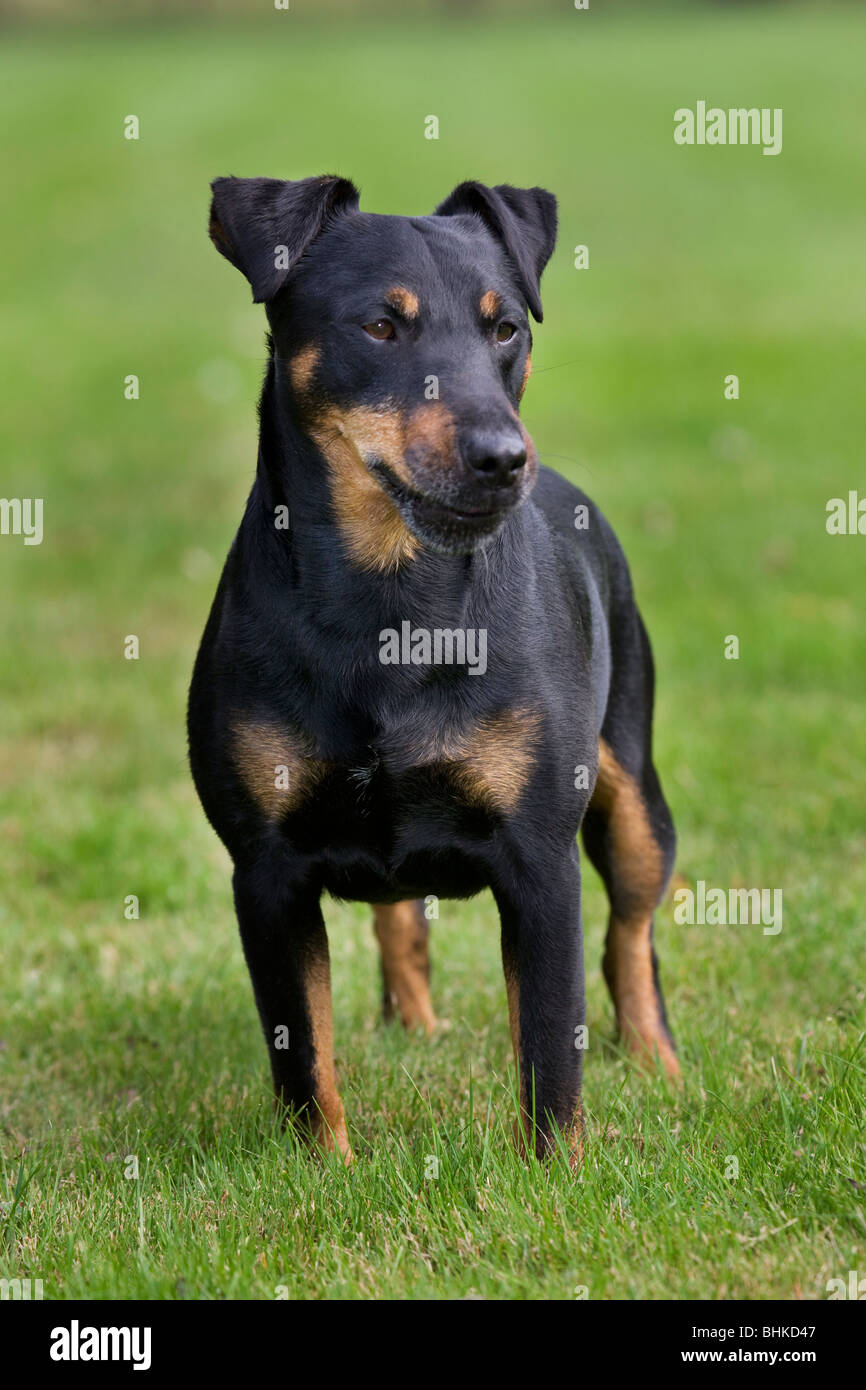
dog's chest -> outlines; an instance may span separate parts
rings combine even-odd
[[[470,807],[503,817],[515,813],[535,768],[540,741],[541,717],[527,708],[505,708],[480,718],[402,722],[383,729],[367,742],[339,750],[279,722],[237,723],[232,730],[233,763],[247,791],[269,821],[280,822],[338,812],[340,820],[396,829],[398,820],[420,813],[429,803]]]

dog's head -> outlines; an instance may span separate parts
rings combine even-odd
[[[540,277],[556,242],[556,202],[546,190],[463,183],[428,217],[362,214],[354,185],[338,177],[290,180],[221,178],[214,181],[210,234],[216,246],[250,281],[255,301],[266,303],[278,365],[291,396],[293,413],[332,466],[335,485],[368,496],[371,486],[421,543],[447,553],[467,553],[491,535],[528,494],[538,470],[536,453],[517,410],[530,371],[530,312],[541,321]]]

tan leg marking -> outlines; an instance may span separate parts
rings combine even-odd
[[[310,1121],[316,1138],[328,1151],[338,1151],[347,1163],[352,1161],[353,1155],[348,1139],[343,1105],[338,1090],[334,1064],[331,984],[329,959],[326,953],[309,965],[306,982],[307,998],[312,1028],[312,1036],[315,1059],[314,1065],[315,1083],[314,1103],[311,1109]]]
[[[509,1027],[515,1060],[518,1065],[520,1056],[520,1019],[519,996],[519,981],[515,970],[511,966],[505,968],[505,977],[508,1003]]]
[[[418,904],[413,901],[404,901],[394,904],[374,904],[374,929],[380,946],[386,996],[396,1008],[405,1027],[410,1028],[423,1027],[429,1035],[434,1031],[437,1023],[430,996],[428,941],[427,932],[420,918]]]
[[[515,1117],[513,1124],[513,1139],[519,1154],[524,1159],[527,1154],[527,1142],[531,1129],[531,1108],[527,1101],[527,1094],[520,1053],[520,1014],[519,981],[516,971],[511,964],[505,963],[505,979],[508,1003],[509,1027],[518,1082],[518,1098],[522,1117]]]
[[[644,1060],[653,1060],[656,1052],[665,1071],[672,1076],[680,1075],[679,1063],[661,1021],[653,975],[650,936],[652,917],[664,890],[662,853],[652,833],[648,813],[637,783],[620,765],[606,742],[599,740],[599,773],[591,803],[602,810],[608,819],[610,848],[621,903],[618,914],[611,911],[603,970],[614,1000],[620,1033],[627,1048]]]
[[[584,1155],[584,1121],[581,1101],[579,1102],[575,1112],[571,1127],[566,1137],[569,1149],[569,1160],[571,1169],[575,1170],[582,1166]]]

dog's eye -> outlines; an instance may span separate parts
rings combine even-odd
[[[395,334],[394,324],[389,320],[383,318],[364,325],[363,326],[364,331],[371,337],[377,340],[385,340],[393,338]]]
[[[517,331],[516,325],[508,321],[503,321],[499,323],[496,332],[496,342],[502,344],[511,342]]]

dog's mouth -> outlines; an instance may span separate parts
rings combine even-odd
[[[448,502],[417,491],[399,479],[383,460],[374,460],[368,465],[398,510],[407,527],[420,539],[435,549],[447,553],[466,553],[474,549],[479,542],[493,535],[506,517],[522,501],[523,491],[517,487],[511,489],[507,498],[501,505],[466,503],[456,497]]]

